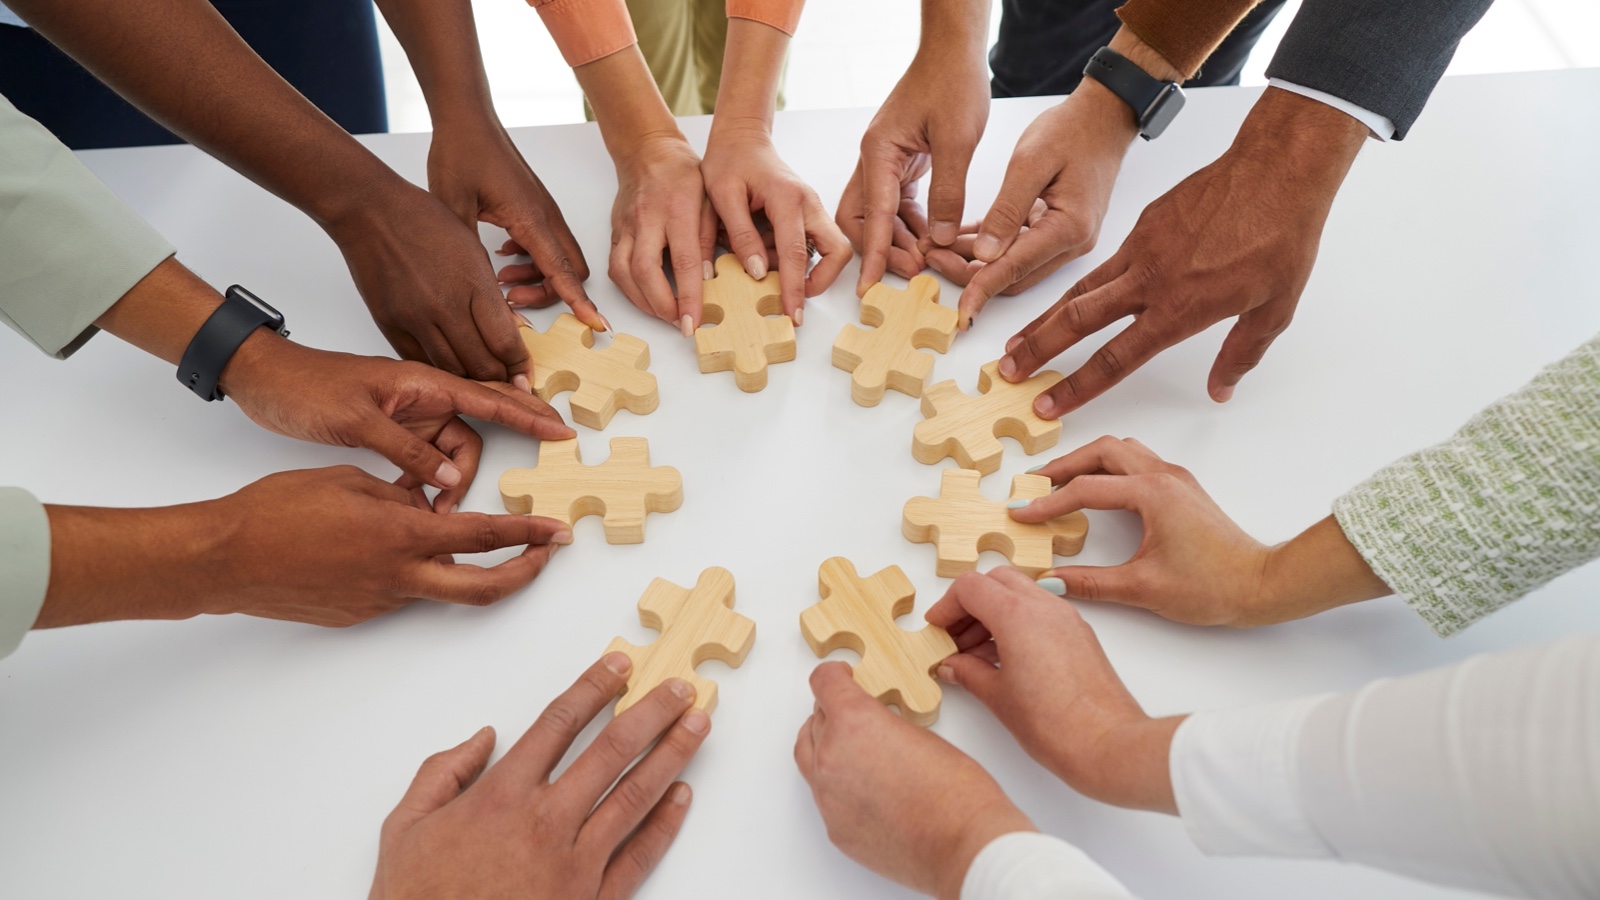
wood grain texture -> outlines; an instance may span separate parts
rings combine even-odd
[[[521,327],[519,331],[533,361],[532,389],[535,394],[547,402],[563,391],[573,391],[570,403],[573,420],[578,424],[598,430],[605,428],[619,408],[640,415],[648,414],[659,406],[657,378],[646,370],[649,364],[649,347],[643,340],[629,335],[615,334],[606,348],[595,350],[595,332],[569,313],[562,313],[547,331],[542,333],[530,327]]]
[[[683,678],[697,690],[694,706],[710,714],[718,704],[718,683],[698,675],[694,669],[701,663],[714,658],[736,668],[745,660],[755,639],[755,622],[732,611],[735,600],[735,583],[730,571],[716,566],[702,571],[693,589],[685,589],[662,578],[653,579],[638,603],[640,623],[661,633],[655,641],[641,648],[619,637],[612,640],[606,652],[624,651],[634,662],[626,685],[614,709],[619,715],[662,682],[673,677]]]
[[[848,648],[861,655],[860,661],[854,668],[854,678],[865,691],[883,703],[896,706],[905,718],[921,726],[931,725],[938,717],[943,692],[932,674],[938,663],[957,651],[954,641],[944,629],[931,625],[909,632],[894,623],[914,608],[915,590],[901,569],[893,565],[863,579],[850,560],[838,556],[823,562],[818,572],[820,602],[801,612],[800,627],[813,652],[820,658],[837,649]]]
[[[888,388],[920,398],[931,374],[935,358],[924,350],[948,351],[958,328],[958,311],[939,305],[939,284],[931,275],[920,275],[910,280],[907,290],[900,291],[880,282],[869,288],[861,303],[860,319],[871,331],[846,324],[833,344],[832,364],[852,374],[852,400],[864,407],[877,406]]]
[[[938,576],[952,578],[976,569],[981,551],[994,551],[1003,554],[1015,568],[1033,577],[1054,566],[1054,555],[1072,556],[1081,551],[1089,527],[1083,512],[1075,512],[1040,523],[1020,523],[1011,518],[1005,502],[988,500],[979,490],[981,475],[969,469],[946,468],[942,472],[939,498],[915,497],[903,506],[902,534],[913,543],[935,543]],[[1010,500],[1030,500],[1050,494],[1051,482],[1046,476],[1023,474],[1013,478]]]
[[[555,518],[571,525],[585,516],[601,515],[608,544],[642,543],[645,521],[648,512],[670,512],[679,508],[683,499],[681,475],[676,468],[666,466],[650,467],[647,440],[636,437],[621,437],[610,440],[611,455],[604,463],[594,466],[583,466],[577,440],[543,441],[535,468],[506,470],[499,482],[500,493],[507,512]]]
[[[950,456],[962,467],[986,474],[998,470],[1003,452],[999,437],[1016,439],[1029,456],[1054,446],[1060,440],[1061,421],[1042,419],[1033,412],[1033,399],[1064,378],[1059,372],[1044,370],[1015,385],[998,376],[998,359],[980,367],[977,396],[963,393],[954,380],[941,381],[924,391],[921,407],[925,419],[913,428],[913,455],[918,461],[930,465]]]
[[[758,281],[748,275],[732,253],[719,256],[715,262],[715,277],[704,284],[702,325],[695,333],[695,346],[701,373],[710,373],[733,370],[737,387],[746,392],[758,392],[767,385],[767,365],[796,359],[795,331],[792,321],[782,314],[778,275],[775,271]]]

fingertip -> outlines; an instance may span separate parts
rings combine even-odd
[[[942,246],[948,246],[955,241],[959,233],[959,227],[958,223],[947,221],[938,221],[931,223],[929,237],[933,243]]]
[[[515,387],[522,391],[532,393],[531,381],[526,374],[518,373],[513,378],[512,382]]]
[[[1036,585],[1047,592],[1059,597],[1065,597],[1067,592],[1066,585],[1064,579],[1053,575],[1049,575],[1039,578],[1035,582]]]
[[[1060,406],[1057,400],[1049,393],[1043,393],[1036,398],[1033,405],[1036,413],[1040,418],[1051,419],[1060,415]]]
[[[1233,397],[1235,389],[1235,385],[1224,385],[1216,388],[1211,392],[1213,400],[1218,403],[1226,403]]]
[[[451,460],[446,460],[440,463],[434,474],[435,481],[442,487],[447,488],[454,487],[462,481],[462,472]]]
[[[675,805],[681,807],[687,807],[691,802],[693,798],[693,791],[687,783],[679,782],[673,786],[669,795],[670,802]]]
[[[605,668],[617,675],[627,675],[632,667],[632,660],[627,654],[620,651],[613,651],[603,656],[601,661]]]
[[[705,735],[711,726],[710,717],[702,710],[698,708],[690,708],[681,719],[684,728],[695,735]]]
[[[999,237],[986,233],[982,233],[974,240],[973,251],[975,256],[983,262],[992,262],[1001,256],[1004,250],[1004,243]]]
[[[947,664],[940,664],[937,669],[937,679],[948,684],[958,685],[959,683],[956,673],[953,667]]]
[[[569,545],[573,543],[574,537],[573,533],[569,530],[563,529],[550,536],[549,543],[559,545]]]

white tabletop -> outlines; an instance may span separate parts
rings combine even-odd
[[[824,558],[847,554],[864,573],[899,564],[919,589],[915,620],[948,584],[934,575],[933,547],[903,540],[898,522],[905,499],[938,490],[938,470],[910,458],[917,401],[891,392],[877,409],[857,408],[828,354],[839,327],[856,319],[853,265],[827,295],[811,301],[797,362],[774,367],[764,393],[738,393],[729,374],[700,375],[688,341],[633,310],[600,273],[588,287],[618,329],[648,339],[664,400],[649,417],[620,413],[604,434],[580,429],[587,460],[600,461],[612,436],[647,436],[655,462],[682,470],[686,500],[679,512],[651,516],[644,545],[608,546],[593,518],[530,589],[487,610],[427,604],[345,631],[238,617],[97,626],[34,634],[0,668],[0,897],[356,897],[368,888],[379,825],[424,757],[492,723],[506,744],[615,636],[646,642],[633,605],[653,576],[689,585],[703,567],[727,566],[759,637],[744,667],[701,666],[722,688],[712,736],[689,770],[697,804],[644,896],[902,896],[831,848],[790,753],[811,701],[805,677],[815,662],[796,625]],[[1224,507],[1258,538],[1280,540],[1325,514],[1332,498],[1390,459],[1447,436],[1472,413],[1600,329],[1600,248],[1598,70],[1447,79],[1407,142],[1366,147],[1334,209],[1297,321],[1225,407],[1207,400],[1203,383],[1225,325],[1168,352],[1066,422],[1059,453],[1105,433],[1135,436],[1193,470]],[[376,456],[292,442],[253,427],[231,406],[200,404],[175,384],[167,366],[103,335],[64,365],[1,336],[0,470],[47,502],[138,507],[215,497],[275,470],[353,462],[392,474]],[[1600,569],[1589,567],[1447,642],[1393,599],[1253,632],[1192,629],[1117,607],[1084,609],[1133,691],[1153,714],[1343,689],[1492,650],[1600,628]],[[217,286],[241,281],[286,311],[297,339],[316,346],[385,354],[334,246],[303,216],[190,147],[87,152],[83,159],[181,249],[179,257]],[[1078,843],[1144,897],[1445,897],[1458,895],[1374,872],[1324,863],[1204,859],[1172,818],[1110,809],[1079,797],[1033,764],[978,702],[949,690],[936,731],[982,761],[1044,830]],[[1145,203],[1223,150],[1257,90],[1201,89],[1165,138],[1131,150],[1097,250],[1020,298],[999,300],[935,367],[967,389],[1004,340],[1119,244]],[[557,197],[595,272],[604,273],[613,175],[593,125],[517,130],[516,140]],[[782,154],[833,208],[870,110],[780,114],[776,137]],[[971,173],[969,214],[993,197],[1016,136],[1048,100],[997,101]],[[498,473],[533,462],[535,442],[489,426],[483,468],[464,508],[498,512]],[[1137,519],[1094,512],[1083,562],[1116,563],[1137,545]],[[426,134],[365,139],[408,178],[423,178]],[[998,498],[1011,474],[1037,462],[1008,440],[1004,467],[984,488]],[[1100,339],[1057,362],[1076,367]],[[708,119],[683,123],[701,145]],[[558,310],[529,314],[542,327]]]

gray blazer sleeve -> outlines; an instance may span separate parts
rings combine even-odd
[[[1319,90],[1384,116],[1395,124],[1394,139],[1402,139],[1416,120],[1452,58],[1459,41],[1481,18],[1493,0],[1305,0],[1267,69],[1267,76]]]
[[[0,658],[12,652],[35,623],[44,602],[50,570],[50,535],[48,518],[43,506],[24,490],[0,486]]]
[[[90,172],[50,132],[0,97],[0,320],[50,355],[64,359],[96,333],[93,322],[156,266],[175,252],[172,247]]]

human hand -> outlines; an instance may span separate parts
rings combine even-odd
[[[475,234],[479,220],[504,228],[510,236],[499,251],[501,255],[530,255],[532,262],[507,265],[497,275],[499,283],[513,285],[505,298],[511,306],[540,308],[564,301],[580,321],[598,331],[608,331],[608,324],[587,295],[582,284],[590,274],[586,261],[557,204],[497,120],[482,117],[434,131],[427,164],[429,190]]]
[[[680,678],[668,681],[609,723],[559,778],[550,777],[582,729],[617,697],[632,663],[624,653],[611,653],[590,667],[579,681],[554,701],[498,764],[486,770],[496,737],[487,727],[460,745],[426,759],[400,803],[383,824],[371,900],[450,897],[621,898],[633,895],[670,847],[687,813],[692,794],[687,784],[674,782],[707,736],[711,719],[691,707],[694,689]]]
[[[470,415],[540,439],[563,440],[576,435],[543,400],[506,385],[478,384],[417,363],[315,350],[259,331],[244,343],[222,373],[222,388],[254,422],[271,431],[310,442],[371,449],[397,465],[404,473],[399,483],[422,499],[421,484],[441,489],[432,506],[440,513],[452,512],[475,479],[483,441],[458,415]]]
[[[714,252],[715,222],[709,202],[705,196],[699,158],[679,132],[651,134],[615,157],[618,185],[611,218],[613,232],[608,275],[639,310],[678,326],[685,337],[691,336],[701,317],[704,280],[712,276],[711,261]],[[663,266],[664,251],[670,261],[677,292],[667,280]]]
[[[450,373],[484,381],[510,382],[531,372],[531,360],[517,332],[519,317],[507,306],[475,228],[468,229],[457,215],[429,193],[406,184],[329,226],[329,231],[344,256],[358,290],[382,332],[401,358],[427,362]]]
[[[941,897],[956,897],[972,860],[993,839],[1011,832],[1036,830],[1033,824],[1007,797],[998,784],[974,760],[931,732],[911,724],[868,695],[854,680],[850,668],[842,662],[826,662],[814,669],[810,681],[816,700],[814,711],[799,730],[794,757],[811,790],[832,842],[856,862],[914,890]]]
[[[999,369],[1005,379],[1018,382],[1076,343],[1127,316],[1135,321],[1095,352],[1085,364],[1035,400],[1036,413],[1054,419],[1098,396],[1165,349],[1232,315],[1239,319],[1223,343],[1209,376],[1208,391],[1217,403],[1229,400],[1238,381],[1259,362],[1274,339],[1288,326],[1313,265],[1322,228],[1343,177],[1367,133],[1358,121],[1322,103],[1269,87],[1229,151],[1147,206],[1119,251],[1073,286],[1062,298],[1009,341]]]
[[[925,238],[942,247],[956,241],[962,223],[968,165],[986,125],[990,93],[984,56],[987,37],[987,4],[951,3],[924,8],[923,43],[911,65],[875,115],[861,141],[861,158],[840,200],[835,220],[863,259],[856,292],[860,297],[888,271],[909,279],[923,270],[925,259],[917,244]],[[929,189],[929,215],[925,218],[916,198],[916,184],[932,168],[933,174]]]
[[[765,126],[742,127],[714,123],[701,169],[714,211],[726,233],[729,247],[752,278],[761,279],[767,275],[769,260],[764,238],[752,214],[760,211],[770,225],[775,244],[783,310],[798,326],[802,323],[804,300],[827,290],[851,258],[850,244],[827,214],[816,193],[778,157]],[[808,271],[813,246],[821,255],[816,267]],[[695,314],[691,324],[698,327],[699,317]]]
[[[961,576],[925,616],[928,622],[949,630],[959,650],[936,669],[941,680],[964,687],[993,712],[1031,757],[1085,796],[1119,806],[1177,813],[1167,766],[1167,752],[1180,718],[1152,719],[1145,714],[1112,668],[1090,627],[1071,604],[1042,590],[1028,577],[1009,567]]]
[[[1195,625],[1259,626],[1300,618],[1340,605],[1390,594],[1330,516],[1290,542],[1270,547],[1255,541],[1228,517],[1185,468],[1166,462],[1137,440],[1106,436],[1040,467],[1036,473],[1047,476],[1059,489],[1010,513],[1019,522],[1037,523],[1081,509],[1122,509],[1137,513],[1144,524],[1140,547],[1128,562],[1112,567],[1068,566],[1042,573],[1039,583],[1073,598],[1117,603],[1148,609],[1168,619]]]

